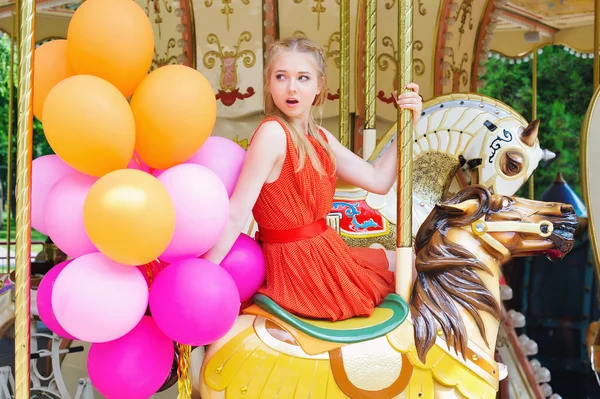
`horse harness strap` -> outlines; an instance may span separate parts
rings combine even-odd
[[[465,228],[470,231],[491,247],[502,255],[505,260],[511,256],[509,250],[497,240],[488,233],[493,232],[513,232],[537,234],[541,237],[549,237],[553,231],[553,226],[551,222],[547,221],[542,221],[538,223],[528,222],[502,221],[493,221],[489,222],[481,218]]]

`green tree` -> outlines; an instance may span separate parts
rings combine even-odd
[[[10,49],[11,43],[9,35],[0,34],[0,181],[3,187],[4,199],[6,201],[7,186],[6,188],[8,157],[8,122],[9,108],[10,86]],[[13,138],[12,142],[13,154],[13,187],[11,191],[14,196],[14,188],[16,163],[16,144],[17,126],[18,76],[17,53],[15,50],[14,82],[13,95]],[[40,122],[34,118],[33,151],[33,158],[48,154],[52,154],[53,152],[46,139]]]
[[[538,168],[535,173],[535,197],[539,197],[554,180],[558,172],[562,172],[565,179],[578,194],[580,194],[580,170],[579,155],[580,133],[584,116],[593,93],[593,60],[576,57],[558,46],[548,46],[543,49],[543,53],[538,55],[537,70],[538,81],[537,116],[541,121],[539,138],[542,148],[547,148],[559,154],[558,159],[546,168]],[[483,79],[487,82],[479,92],[504,102],[522,114],[527,120],[531,120],[532,112],[532,62],[511,63],[495,58],[489,58],[486,65],[487,70]],[[528,196],[527,184],[517,195]]]

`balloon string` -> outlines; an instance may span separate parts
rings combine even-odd
[[[133,155],[134,162],[135,161],[142,170],[144,170],[146,169],[144,165],[143,165],[141,161],[135,153]],[[150,174],[153,174],[155,170],[154,168],[147,166],[149,175]]]
[[[162,266],[159,260],[157,259],[156,259],[144,265],[144,269],[148,278],[149,282],[149,290],[151,286],[158,273],[162,270]]]
[[[178,373],[178,399],[191,399],[192,386],[191,379],[189,375],[189,368],[191,352],[191,346],[180,344],[176,344],[179,352]]]

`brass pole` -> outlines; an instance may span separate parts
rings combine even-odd
[[[13,145],[13,125],[14,97],[14,70],[15,48],[17,24],[15,13],[11,13],[12,26],[11,37],[10,63],[9,72],[10,73],[9,80],[8,132],[7,157],[7,202],[7,241],[6,245],[7,255],[7,274],[10,274],[11,250],[11,238],[12,220],[11,216],[12,206],[12,183],[13,161],[12,157]]]
[[[538,52],[537,54],[537,49],[534,49],[533,54],[532,67],[533,71],[532,76],[532,116],[531,121],[537,119],[537,58]],[[534,182],[534,176],[535,170],[531,175],[529,179],[529,199],[533,200],[535,196],[534,187],[535,189]]]
[[[350,55],[350,44],[349,40],[350,34],[350,9],[349,0],[341,0],[340,3],[340,90],[339,107],[340,121],[339,133],[340,143],[350,149],[350,99],[349,95]]]
[[[593,83],[594,91],[599,85],[600,77],[600,62],[599,58],[600,42],[600,0],[595,0],[595,8],[594,31],[594,44],[593,53],[594,57],[593,66]]]
[[[189,369],[191,353],[191,346],[181,344],[177,344],[177,348],[179,353],[178,374],[178,395],[177,399],[191,399],[192,388],[192,384],[191,379],[189,373]]]
[[[28,399],[30,392],[30,312],[31,226],[30,216],[32,147],[33,125],[33,95],[32,91],[35,38],[35,15],[36,0],[20,0],[20,20],[19,83],[18,120],[16,186],[16,257],[15,342],[15,399]]]
[[[364,99],[364,118],[363,141],[363,159],[369,159],[375,147],[376,141],[376,67],[377,41],[376,27],[377,13],[377,0],[366,0],[366,8],[365,19],[366,27],[365,32],[364,55],[364,85],[363,89]]]
[[[398,177],[397,230],[396,293],[408,302],[412,288],[412,146],[412,115],[410,110],[402,110],[398,108],[397,120],[398,132]],[[398,94],[401,94],[412,80],[413,71],[412,60],[413,51],[412,36],[413,21],[412,16],[412,0],[399,0],[398,9]]]

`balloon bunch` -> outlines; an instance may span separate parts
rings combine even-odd
[[[130,0],[86,0],[73,15],[66,40],[54,40],[39,47],[34,54],[34,114],[42,123],[47,140],[55,153],[32,161],[32,227],[49,236],[70,259],[54,267],[43,279],[38,289],[39,316],[52,331],[66,338],[92,342],[87,366],[93,385],[108,398],[144,398],[153,395],[168,379],[174,357],[174,343],[197,346],[212,343],[228,332],[239,313],[241,303],[255,293],[264,278],[264,261],[259,245],[243,233],[220,266],[201,258],[219,239],[229,219],[229,199],[237,180],[246,151],[234,142],[211,135],[216,119],[216,99],[211,85],[199,71],[180,65],[166,65],[149,73],[154,51],[153,27],[140,5]]]

